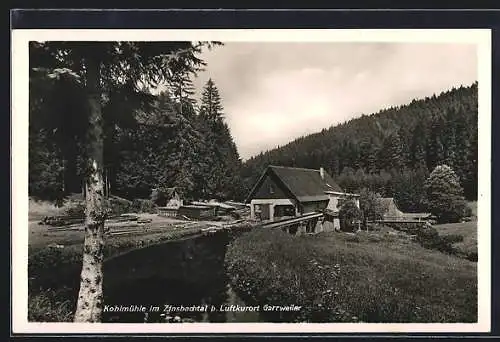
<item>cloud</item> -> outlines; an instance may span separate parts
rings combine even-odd
[[[477,80],[477,59],[475,46],[466,44],[378,43],[230,43],[203,54],[202,58],[207,62],[207,67],[194,82],[199,90],[210,76],[214,80],[222,96],[227,121],[242,158],[246,159],[260,152],[289,142],[298,137],[309,134],[364,114],[370,114],[391,106],[406,104],[415,98],[421,98],[462,85],[468,85]]]

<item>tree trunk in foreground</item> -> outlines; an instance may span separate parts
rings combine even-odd
[[[88,155],[88,168],[85,181],[86,198],[85,223],[85,237],[83,251],[83,260],[80,287],[74,321],[79,322],[101,322],[103,299],[103,258],[105,213],[103,203],[104,194],[103,171],[103,136],[101,99],[100,88],[100,62],[90,59],[87,65],[87,81],[89,116],[88,139],[87,143]]]

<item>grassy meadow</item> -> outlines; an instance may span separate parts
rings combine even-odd
[[[478,233],[477,216],[477,202],[468,202],[468,206],[471,208],[472,214],[472,220],[467,222],[452,223],[446,224],[434,225],[433,227],[437,230],[440,235],[444,236],[455,235],[459,235],[463,236],[463,241],[458,242],[453,244],[453,247],[457,249],[458,253],[465,255],[477,254],[477,237]]]
[[[269,321],[322,322],[477,322],[477,282],[476,263],[458,257],[422,247],[405,234],[392,232],[322,233],[312,236],[292,236],[277,230],[256,229],[239,238],[230,245],[226,258],[226,266],[230,275],[232,286],[247,304],[289,305],[294,304],[304,306],[299,313],[280,315],[269,315]]]

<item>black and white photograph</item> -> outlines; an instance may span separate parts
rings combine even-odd
[[[490,118],[491,36],[487,30],[96,30],[20,30],[13,33],[13,152],[13,203],[13,317],[20,330],[60,332],[246,332],[387,332],[488,331],[490,310]]]

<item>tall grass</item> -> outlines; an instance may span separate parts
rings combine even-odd
[[[33,198],[29,198],[29,207],[28,214],[29,220],[39,220],[46,216],[53,216],[62,215],[65,209],[61,207],[56,206],[55,203],[47,201],[37,200]]]
[[[469,222],[465,222],[437,225],[433,227],[438,231],[440,235],[445,236],[450,236],[459,235],[463,236],[462,241],[457,241],[452,245],[457,251],[459,253],[470,260],[474,260],[477,261],[478,250],[477,247],[477,238],[478,230],[477,221],[473,221]]]
[[[58,291],[48,289],[35,293],[29,293],[28,298],[28,321],[41,322],[71,322],[73,318],[73,314],[75,306],[74,300],[64,299],[68,296],[62,294]]]
[[[477,322],[477,281],[475,264],[440,252],[426,249],[404,238],[364,233],[355,235],[340,233],[325,233],[310,237],[295,237],[277,230],[256,229],[234,241],[230,246],[226,258],[226,265],[233,287],[244,300],[254,304],[287,305],[294,304],[303,306],[300,312],[283,314],[273,313],[263,313],[268,321],[324,322]]]

